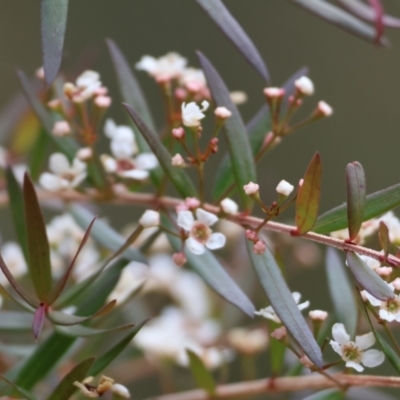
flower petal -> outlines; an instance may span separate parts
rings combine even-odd
[[[138,169],[149,170],[156,168],[158,164],[158,160],[157,159],[153,153],[141,153],[143,154],[139,154],[135,159],[135,164]]]
[[[381,300],[377,299],[368,292],[366,291],[364,291],[365,297],[367,298],[371,305],[376,307],[381,305],[383,302]]]
[[[267,307],[254,312],[255,315],[261,316],[267,319],[269,319],[277,323],[281,323],[281,320],[280,320],[271,306],[269,306]]]
[[[49,161],[49,169],[54,173],[57,175],[61,175],[66,172],[70,169],[70,163],[67,157],[62,153],[55,153],[50,156]]]
[[[74,158],[72,164],[72,168],[75,173],[78,174],[83,172],[86,171],[87,166],[85,162],[82,161],[78,158]]]
[[[346,344],[350,342],[350,338],[345,329],[344,325],[340,323],[335,323],[332,327],[332,335],[335,340],[338,344],[342,345]]]
[[[342,347],[336,342],[332,340],[329,341],[331,342],[329,342],[333,350],[341,356],[342,356],[343,352],[342,351]]]
[[[190,238],[186,239],[185,244],[190,251],[194,254],[199,255],[203,254],[205,252],[205,248],[204,245],[193,238],[192,237],[188,237]]]
[[[359,336],[356,336],[355,341],[355,342],[357,346],[360,350],[364,350],[372,346],[375,342],[375,337],[373,333],[371,331],[370,333]]]
[[[205,244],[208,249],[213,250],[221,248],[225,245],[226,241],[226,237],[221,233],[212,233],[210,237]]]
[[[383,352],[375,349],[371,349],[363,353],[361,361],[366,367],[372,368],[377,366],[383,363],[385,358],[385,356]]]
[[[306,301],[300,304],[298,304],[298,308],[300,311],[304,309],[309,307],[310,303],[310,301]]]
[[[395,320],[396,319],[396,315],[392,313],[391,313],[384,309],[380,309],[379,312],[379,314],[380,318],[389,322],[391,322]]]
[[[294,300],[296,304],[298,304],[301,298],[301,294],[298,292],[292,292],[292,295]]]
[[[124,178],[128,178],[140,181],[143,180],[147,179],[149,175],[148,171],[147,171],[140,169],[133,169],[131,170],[130,170],[118,172],[118,175]]]
[[[86,179],[87,173],[85,172],[83,172],[79,174],[71,181],[70,186],[73,188],[77,187],[81,183]]]
[[[361,372],[365,369],[360,365],[362,364],[359,364],[353,361],[347,361],[346,363],[346,367],[354,368],[357,372]]]
[[[194,222],[194,218],[192,213],[191,211],[183,210],[185,211],[180,211],[178,212],[177,223],[180,227],[187,231],[190,231],[193,226]]]
[[[199,207],[196,211],[196,216],[198,220],[208,226],[211,226],[218,221],[218,217],[215,215],[200,208]]]
[[[118,159],[129,159],[134,153],[134,149],[131,142],[118,140],[111,140],[110,144],[110,148],[113,155]]]
[[[51,174],[47,172],[46,172],[42,174],[41,175],[39,179],[39,184],[45,189],[49,191],[57,191],[63,188],[63,186],[59,177],[53,174]]]

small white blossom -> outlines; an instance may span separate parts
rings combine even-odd
[[[364,295],[373,307],[379,307],[379,316],[380,318],[389,322],[395,321],[400,322],[400,296],[394,293],[394,297],[383,301],[376,298],[366,291],[362,291],[363,295]],[[394,285],[392,283],[388,284],[390,289],[394,292]]]
[[[375,338],[373,332],[360,336],[356,336],[355,342],[351,341],[349,336],[345,329],[343,324],[339,323],[335,323],[332,328],[332,335],[334,340],[329,341],[334,351],[339,354],[346,363],[346,367],[354,368],[358,372],[362,372],[364,369],[362,365],[371,368],[375,367],[383,363],[385,357],[383,352],[373,349],[365,351],[375,343]]]
[[[328,316],[328,312],[321,310],[312,310],[309,312],[309,316],[312,320],[321,321],[325,321]]]
[[[204,97],[209,97],[209,93],[206,80],[203,71],[199,69],[191,68],[185,68],[181,74],[180,81],[185,87],[189,92],[198,94]]]
[[[267,307],[254,312],[255,315],[261,316],[267,319],[269,319],[277,323],[281,323],[281,320],[280,320],[272,306]],[[293,292],[292,295],[300,311],[308,307],[309,307],[310,303],[309,301],[305,301],[305,302],[299,304],[301,298],[301,294],[297,292]]]
[[[298,91],[303,95],[305,96],[309,96],[313,94],[314,92],[314,85],[312,81],[307,77],[303,76],[301,77],[295,81],[295,86]]]
[[[155,227],[159,226],[160,222],[160,216],[159,212],[152,210],[146,210],[139,220],[139,224],[143,226],[145,228]]]
[[[13,276],[16,279],[22,276],[27,273],[28,269],[24,258],[22,250],[19,244],[15,242],[10,241],[3,244],[0,252],[3,258],[5,263]],[[0,269],[0,284],[6,287],[9,283],[7,279]]]
[[[294,186],[284,180],[281,180],[277,186],[276,189],[277,193],[284,196],[289,196],[292,192],[294,188]]]
[[[243,188],[246,194],[249,195],[254,195],[258,193],[259,191],[259,185],[255,183],[251,182],[249,182],[249,183],[243,186]]]
[[[221,209],[222,209],[224,213],[232,215],[237,213],[239,209],[239,207],[237,203],[231,199],[227,198],[224,198],[220,203]]]
[[[68,122],[66,121],[58,121],[56,122],[55,123],[52,132],[55,136],[57,136],[61,137],[69,135],[71,132],[71,128]]]
[[[74,159],[71,164],[66,156],[62,153],[53,153],[49,159],[49,168],[52,173],[46,172],[40,175],[39,181],[40,185],[45,189],[49,191],[56,191],[75,188],[84,181],[87,175],[86,168],[86,164],[77,158]]]
[[[195,220],[192,211],[179,211],[178,213],[177,224],[187,232],[189,233],[189,237],[186,239],[185,243],[188,249],[193,253],[199,255],[203,254],[205,251],[205,247],[211,250],[222,248],[225,244],[226,240],[225,236],[221,233],[213,233],[210,227],[218,221],[218,217],[200,208],[199,207],[196,211],[197,220]]]
[[[332,115],[333,113],[333,109],[329,104],[324,101],[319,101],[317,107],[317,112],[321,115],[325,117],[328,117]]]
[[[91,98],[96,95],[96,91],[101,87],[100,76],[96,71],[87,70],[77,77],[75,85],[71,83],[67,82],[64,86],[64,92],[66,96],[76,103],[81,103]]]
[[[214,113],[216,117],[224,120],[230,118],[232,114],[232,112],[225,107],[217,107],[214,112]]]
[[[183,124],[188,127],[198,127],[200,124],[200,120],[204,118],[205,116],[204,112],[209,108],[209,104],[205,99],[201,104],[203,108],[200,108],[195,102],[191,102],[187,104],[182,103],[181,107]]]

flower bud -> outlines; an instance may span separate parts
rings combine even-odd
[[[294,188],[294,186],[284,180],[281,180],[278,185],[277,184],[276,190],[278,194],[286,197],[290,195]]]
[[[177,167],[181,167],[185,166],[185,162],[182,156],[178,153],[176,155],[172,157],[171,162],[172,165]]]
[[[309,356],[303,355],[299,360],[300,363],[307,368],[311,369],[314,368],[314,364],[312,362],[308,357]]]
[[[39,68],[35,71],[35,75],[38,79],[43,81],[45,80],[45,76],[44,69],[45,68],[41,67]]]
[[[199,207],[201,203],[200,202],[197,198],[193,198],[189,197],[187,199],[186,197],[185,203],[189,210],[190,209],[195,209]]]
[[[182,139],[185,135],[185,131],[183,127],[180,127],[172,129],[172,134],[175,139]]]
[[[319,321],[323,321],[328,317],[328,313],[326,311],[318,310],[313,310],[309,311],[309,316],[312,320]]]
[[[155,227],[159,226],[160,222],[160,216],[159,212],[152,210],[146,210],[139,220],[139,224],[143,226],[145,228]]]
[[[392,267],[380,267],[375,270],[375,272],[380,276],[381,276],[385,277],[390,276],[393,270]]]
[[[273,331],[270,335],[273,338],[277,340],[281,341],[286,338],[287,334],[287,332],[286,327],[282,326]]]
[[[100,96],[95,97],[94,102],[97,107],[104,109],[109,108],[111,105],[112,101],[111,97],[102,95]]]
[[[71,129],[69,123],[66,121],[56,121],[53,127],[52,133],[56,136],[61,137],[69,135],[71,133]]]
[[[118,384],[113,384],[111,389],[113,393],[123,398],[130,398],[130,393],[128,389],[124,386],[121,384],[116,383]]]
[[[400,289],[400,278],[396,278],[392,283],[393,287],[394,285],[395,290],[399,291]]]
[[[333,109],[329,104],[324,101],[319,101],[315,112],[318,116],[324,117],[328,117],[332,115],[333,113]]]
[[[251,241],[255,241],[258,240],[258,236],[256,232],[252,230],[248,229],[245,231],[245,235],[247,239]]]
[[[264,89],[264,95],[269,99],[277,99],[282,98],[285,94],[285,90],[282,88],[273,87],[269,87]]]
[[[235,105],[240,105],[246,103],[248,99],[248,97],[246,93],[242,91],[232,91],[234,92],[230,92],[230,97],[232,101]]]
[[[313,94],[314,92],[314,85],[312,81],[307,77],[306,76],[302,76],[302,77],[296,80],[295,82],[295,86],[299,93],[304,96],[309,96]]]
[[[243,188],[246,194],[250,196],[253,195],[255,195],[259,193],[259,185],[255,183],[251,182],[247,183],[249,184],[243,186]]]
[[[230,111],[225,107],[217,107],[214,112],[215,116],[220,119],[223,120],[229,119],[228,118],[232,115],[231,111]]]
[[[89,147],[85,147],[80,149],[79,149],[76,154],[77,158],[81,160],[82,161],[86,161],[92,158],[93,156],[93,150]]]
[[[215,137],[210,140],[209,145],[210,151],[214,154],[218,152],[218,147],[219,139]]]
[[[186,262],[187,260],[185,254],[181,252],[177,252],[172,255],[172,258],[174,262],[178,267],[182,267]]]
[[[259,255],[264,254],[266,248],[266,244],[262,240],[258,240],[254,245],[253,247],[253,251],[254,253]]]
[[[62,101],[59,99],[53,99],[47,103],[48,108],[50,108],[50,109],[58,112],[62,112]]]
[[[236,214],[238,211],[238,204],[232,200],[228,198],[226,198],[221,201],[220,206],[224,213],[229,214]]]

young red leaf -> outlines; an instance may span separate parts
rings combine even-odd
[[[296,205],[296,213],[295,217],[297,230],[297,234],[304,234],[312,229],[317,219],[319,207],[321,186],[321,181],[322,165],[319,153],[317,152],[312,159],[305,174],[304,179],[297,196]]]
[[[382,4],[380,0],[369,0],[369,2],[374,11],[374,19],[376,32],[375,43],[379,44],[382,37],[384,33],[384,23],[383,19],[384,15],[384,10]]]
[[[46,311],[46,305],[42,303],[41,303],[34,313],[34,316],[32,325],[32,329],[35,340],[37,340],[41,332],[44,323]]]
[[[349,240],[352,241],[356,238],[361,226],[363,219],[366,200],[366,181],[364,171],[362,165],[357,162],[352,162],[347,165],[346,170],[347,205],[348,228],[349,234]]]
[[[389,254],[391,242],[390,241],[388,228],[386,224],[382,221],[380,221],[378,234],[379,232],[379,239],[382,249],[384,252],[386,258]]]

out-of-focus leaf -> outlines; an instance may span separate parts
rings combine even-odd
[[[190,250],[186,250],[185,255],[190,266],[215,292],[230,303],[234,305],[252,318],[254,314],[254,306],[247,296],[226,271],[213,254],[208,249],[201,255],[196,255],[190,252]],[[167,235],[169,242],[176,252],[181,250],[181,241],[176,237],[171,235]],[[169,226],[169,222],[163,217],[163,223],[165,226]]]
[[[380,215],[397,207],[400,205],[400,183],[383,190],[371,194],[366,197],[366,203],[363,217],[363,221],[365,221]],[[347,227],[346,203],[345,203],[326,212],[319,217],[313,230],[318,233],[326,233],[336,231]]]
[[[77,389],[77,387],[73,385],[75,381],[81,382],[83,380],[87,377],[87,374],[93,363],[95,358],[93,357],[84,360],[78,364],[66,375],[48,398],[47,400],[68,400]]]
[[[357,162],[352,162],[347,165],[346,170],[347,205],[348,228],[349,234],[349,240],[354,240],[357,236],[362,224],[364,211],[366,200],[366,183],[365,174],[362,165]]]
[[[376,32],[375,41],[378,45],[380,42],[380,40],[384,33],[384,24],[383,20],[384,14],[384,10],[382,4],[380,0],[369,0],[369,2],[375,13],[375,17],[374,20]]]
[[[96,375],[103,371],[130,343],[135,336],[140,330],[143,326],[148,320],[146,319],[136,326],[126,335],[119,341],[109,350],[101,356],[97,358],[90,370],[88,375]]]
[[[75,325],[66,327],[64,326],[59,326],[55,329],[59,332],[67,336],[76,337],[86,337],[99,335],[112,332],[117,332],[131,328],[135,325],[133,324],[124,325],[105,329],[95,329],[80,325]]]
[[[202,53],[198,52],[198,55],[202,69],[206,77],[213,98],[217,106],[224,106],[232,113],[231,117],[226,120],[223,127],[228,144],[229,153],[233,171],[238,191],[245,209],[250,211],[253,201],[244,191],[243,186],[251,182],[257,182],[257,178],[254,158],[251,149],[248,135],[240,114],[230,97],[230,93],[224,82],[217,71],[207,58]]]
[[[42,330],[45,318],[46,311],[46,307],[44,304],[40,304],[38,308],[36,310],[34,314],[32,326],[32,330],[36,341],[37,340]]]
[[[17,357],[21,357],[25,358],[30,356],[33,352],[35,349],[35,345],[23,345],[19,344],[15,345],[10,345],[9,343],[5,344],[0,344],[0,351],[2,354],[9,355]]]
[[[20,387],[12,382],[4,376],[5,375],[0,374],[0,379],[10,385],[17,394],[28,400],[36,400],[35,396],[34,396],[28,392],[23,388]]]
[[[9,198],[9,204],[17,238],[23,252],[24,257],[28,266],[29,263],[29,259],[27,239],[27,234],[25,221],[24,208],[24,203],[22,191],[20,186],[14,175],[13,170],[9,167],[7,167],[6,172],[7,190]]]
[[[298,234],[304,234],[312,229],[317,219],[319,207],[321,187],[321,183],[322,165],[319,153],[317,152],[313,157],[309,165],[305,174],[303,183],[299,189],[296,201],[296,216],[295,216],[297,231]]]
[[[196,0],[200,6],[215,23],[218,27],[244,57],[249,64],[256,70],[267,83],[270,81],[269,73],[264,61],[254,44],[240,25],[225,6],[221,0]]]
[[[190,350],[186,350],[189,360],[189,364],[192,375],[198,387],[205,390],[212,398],[215,394],[216,387],[216,383],[213,377],[208,369],[207,369],[202,361],[197,354]]]
[[[53,303],[60,295],[64,288],[71,273],[76,260],[81,251],[88,239],[92,228],[95,221],[97,217],[95,216],[86,230],[86,231],[77,251],[69,266],[62,277],[57,283],[54,287],[49,295],[49,305]]]
[[[196,197],[196,190],[191,180],[187,174],[183,169],[172,166],[171,161],[172,156],[165,147],[158,136],[147,126],[140,116],[129,104],[123,103],[130,116],[140,131],[153,152],[157,158],[162,168],[179,194],[183,197]]]
[[[102,220],[99,218],[91,231],[91,235],[99,244],[108,249],[115,252],[121,248],[126,243],[126,239],[117,232]],[[89,225],[95,216],[91,212],[80,205],[76,204],[72,204],[69,209],[70,213],[81,228],[84,229]],[[132,261],[136,261],[144,263],[147,263],[146,258],[135,248],[130,246],[123,252],[122,257]]]
[[[385,257],[387,257],[389,253],[391,244],[389,236],[389,233],[387,225],[382,221],[380,221],[378,234],[379,232],[379,239],[382,249],[384,252]]]
[[[344,10],[337,7],[323,0],[291,0],[291,2],[299,6],[326,21],[356,36],[374,44],[376,37],[375,29],[361,20],[350,14]],[[379,44],[383,46],[388,46],[390,41],[385,37],[380,37]]]
[[[0,328],[0,332],[24,332],[31,331],[32,327],[32,315],[27,313],[12,311],[0,310],[0,322],[1,320]]]
[[[347,263],[356,281],[366,290],[373,296],[383,301],[394,298],[393,291],[389,287],[385,281],[374,271],[356,254],[351,252],[347,252]]]
[[[313,394],[303,399],[304,400],[340,400],[345,399],[344,395],[345,394],[337,389],[327,389]]]
[[[70,159],[74,158],[75,154],[79,147],[76,141],[69,137],[65,137],[61,138],[54,135],[52,133],[54,123],[53,119],[51,115],[37,97],[37,95],[33,89],[29,80],[23,71],[19,70],[17,72],[22,87],[33,110],[39,119],[46,131],[50,138],[54,141],[61,151],[67,155]]]
[[[358,0],[336,0],[340,4],[354,15],[368,22],[374,22],[376,17],[375,11],[369,6],[362,1]],[[384,26],[392,28],[400,28],[400,19],[389,15],[383,15],[383,22]]]
[[[61,63],[68,10],[68,0],[41,0],[41,34],[42,42],[43,64],[44,71],[47,84],[50,85],[57,76]]]
[[[249,256],[256,273],[265,292],[274,310],[282,322],[304,352],[317,367],[321,368],[322,364],[322,353],[312,333],[293,298],[292,294],[288,287],[279,267],[270,251],[268,249],[261,255],[253,253],[253,245],[250,241],[246,240],[246,245]]]
[[[358,310],[352,286],[345,270],[344,263],[339,256],[337,251],[332,248],[327,248],[325,263],[329,290],[337,319],[343,323],[351,337],[355,335],[358,317]]]
[[[38,138],[37,138],[33,147],[29,154],[29,170],[32,178],[35,182],[39,178],[45,159],[45,157],[50,139],[45,130],[44,129],[40,129]]]
[[[249,140],[253,155],[257,154],[261,147],[267,134],[270,130],[271,125],[269,108],[267,104],[264,104],[260,109],[246,125],[246,129],[249,134]],[[215,199],[221,199],[234,184],[235,180],[232,169],[232,166],[229,154],[226,154],[223,158],[217,170],[214,184],[212,198]],[[289,96],[294,92],[294,81],[303,76],[308,75],[308,68],[303,67],[289,78],[282,87],[285,91],[285,95],[280,110],[285,111],[287,107],[287,103]]]
[[[270,349],[270,359],[271,369],[275,377],[276,376],[280,376],[284,363],[284,357],[287,349],[286,345],[279,341],[273,338],[271,338]]]
[[[24,178],[23,190],[25,213],[27,237],[29,256],[29,269],[31,278],[37,295],[40,301],[47,303],[52,284],[50,253],[45,224],[34,186],[26,172]]]
[[[107,39],[106,41],[113,63],[118,82],[120,93],[124,102],[131,105],[138,113],[151,131],[155,132],[156,128],[145,98],[137,80],[126,59],[119,48],[112,39]],[[135,132],[135,137],[138,143],[138,146],[141,152],[150,152],[151,150],[145,139],[143,138],[142,134],[135,124],[130,119],[131,125]],[[157,186],[161,183],[162,175],[162,171],[159,166],[149,172],[153,183]]]
[[[95,317],[103,316],[111,311],[114,307],[116,303],[116,300],[113,300],[105,306],[98,311],[92,315],[84,317],[68,314],[58,311],[50,311],[47,313],[49,320],[58,325],[66,326],[79,324],[89,320]]]

